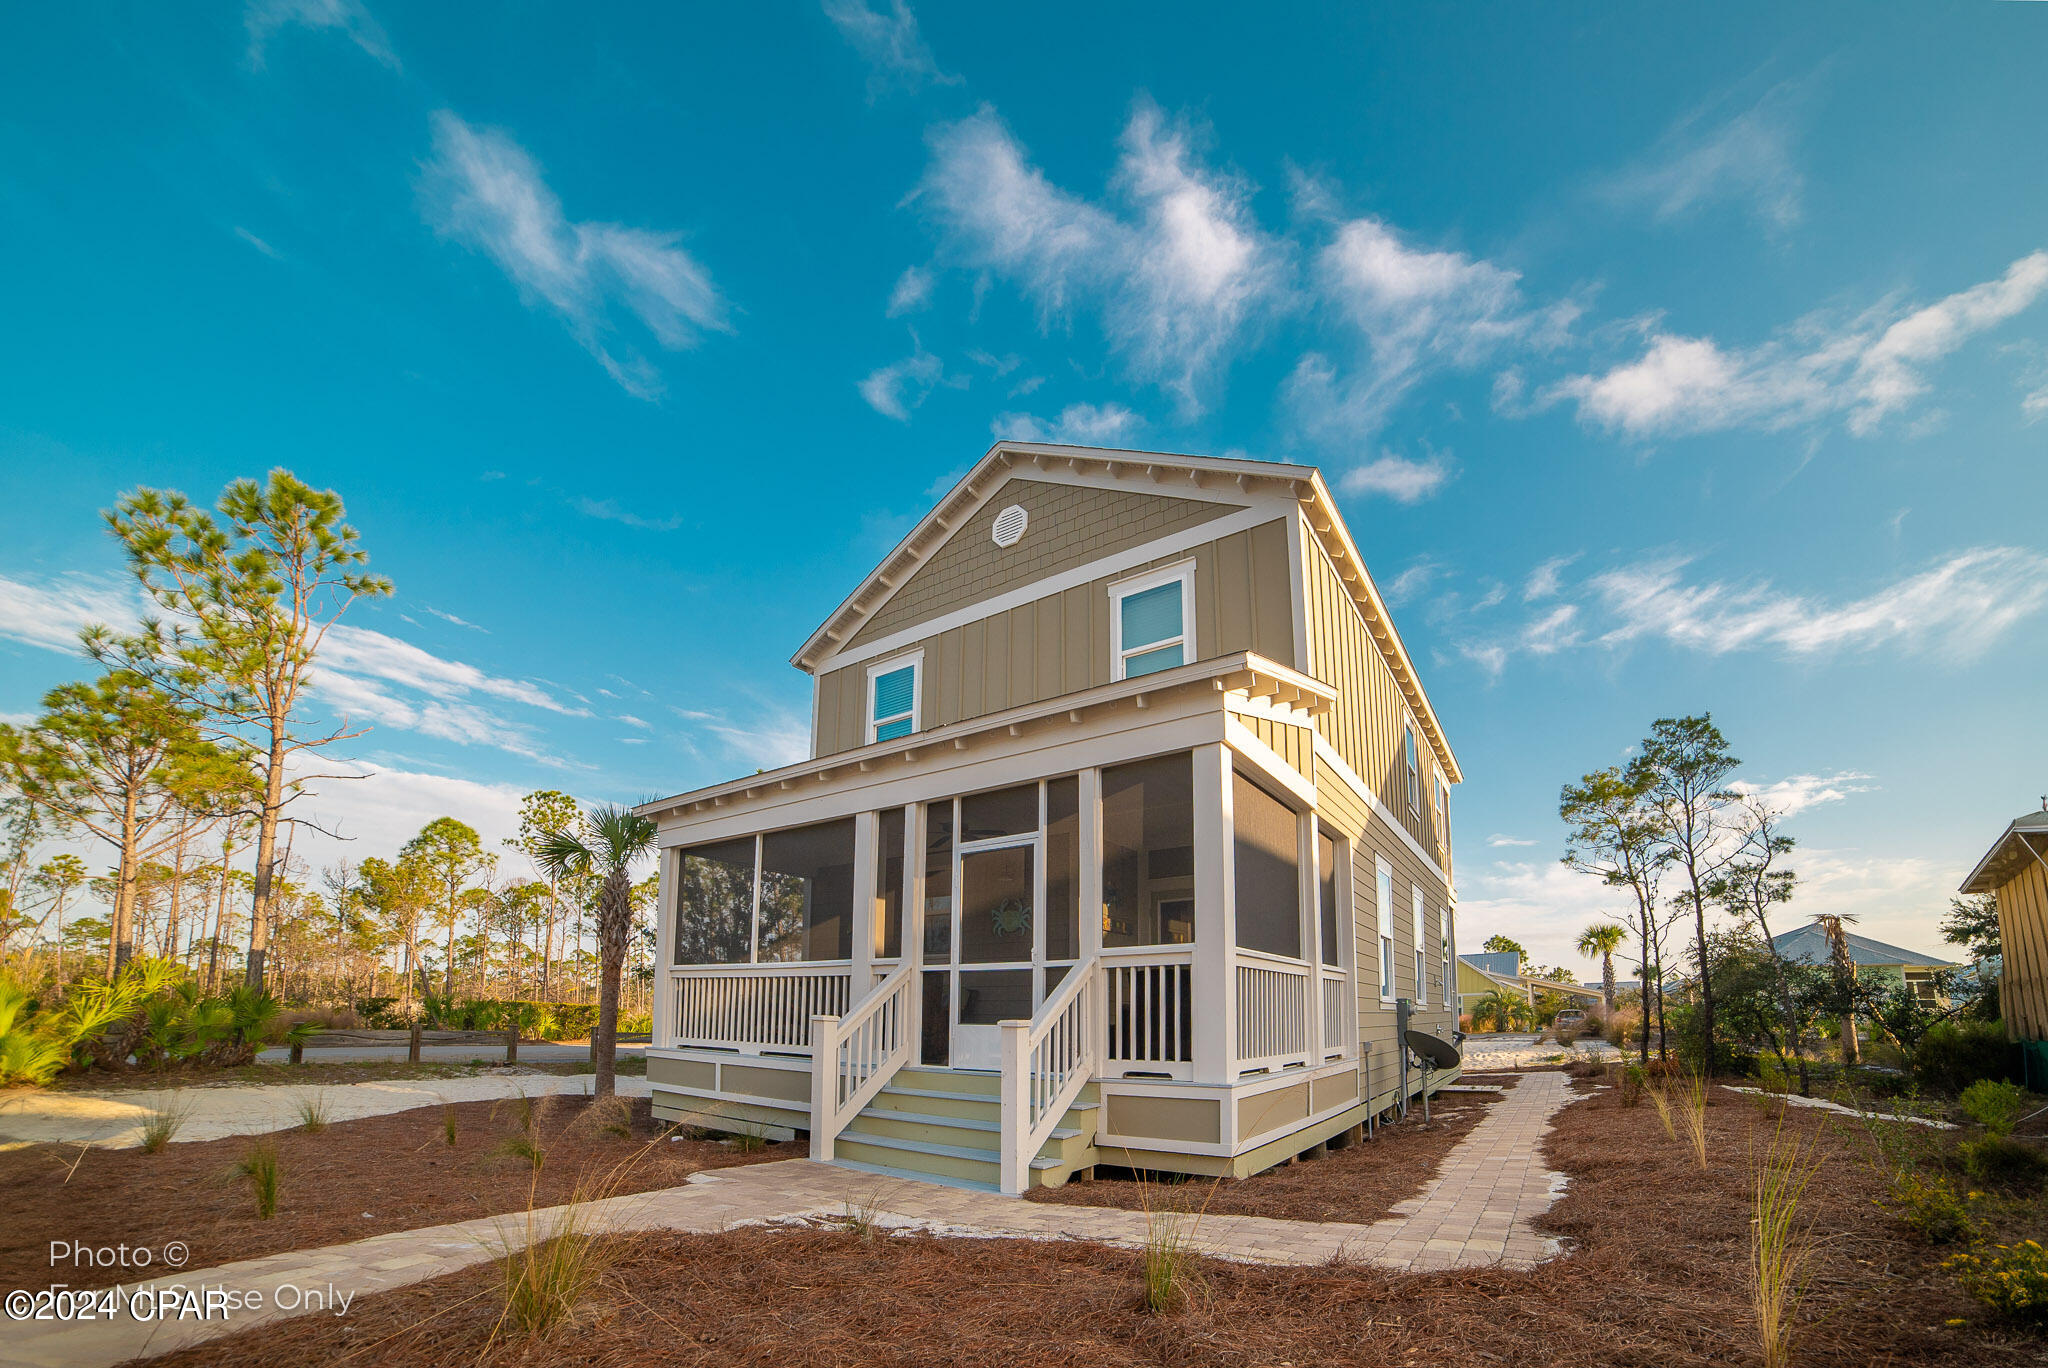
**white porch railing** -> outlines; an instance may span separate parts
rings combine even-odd
[[[1358,1033],[1356,997],[1349,991],[1348,981],[1342,970],[1324,966],[1321,971],[1322,1049],[1325,1060],[1341,1057]]]
[[[811,1034],[813,1055],[810,1157],[822,1161],[832,1160],[836,1136],[910,1059],[914,1044],[918,983],[915,965],[905,959],[841,1018],[825,1014],[813,1018]]]
[[[1236,1068],[1240,1073],[1309,1063],[1309,1019],[1310,967],[1304,964],[1264,959],[1246,961],[1241,950],[1236,970]]]
[[[1001,1190],[1007,1195],[1021,1195],[1027,1188],[1030,1163],[1094,1073],[1098,1057],[1096,1004],[1099,990],[1101,962],[1099,954],[1072,969],[1029,1021],[1002,1021],[1001,1140],[1000,1168]]]
[[[666,1045],[740,1050],[743,1054],[770,1051],[801,1052],[810,1049],[812,1017],[844,1013],[850,996],[850,967],[795,963],[675,967],[670,969],[671,1029]]]
[[[1135,956],[1116,951],[1102,955],[1103,994],[1105,1018],[1104,1074],[1112,1076],[1135,1072],[1189,1078],[1193,1056],[1192,983],[1193,949],[1147,951]]]

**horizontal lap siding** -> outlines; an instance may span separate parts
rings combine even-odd
[[[1290,519],[1280,518],[1172,555],[936,634],[903,649],[924,651],[920,721],[926,729],[1088,689],[1111,681],[1109,584],[1153,568],[1192,559],[1196,564],[1194,628],[1199,659],[1250,650],[1291,666],[1294,662],[1288,542]],[[866,661],[819,676],[819,729],[815,754],[827,755],[865,744]]]

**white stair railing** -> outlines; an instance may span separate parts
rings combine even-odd
[[[810,1156],[826,1162],[833,1158],[835,1138],[909,1060],[914,1045],[916,965],[907,957],[842,1017],[818,1014],[811,1020],[812,1072]]]
[[[1002,1045],[1000,1182],[1003,1194],[1020,1195],[1026,1190],[1031,1161],[1095,1073],[1098,1062],[1100,959],[1097,955],[1072,969],[1029,1021],[1001,1021]]]

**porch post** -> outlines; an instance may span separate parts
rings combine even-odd
[[[1311,1067],[1321,1067],[1325,1057],[1322,952],[1319,919],[1323,913],[1320,907],[1320,872],[1317,866],[1318,846],[1315,831],[1315,815],[1311,813],[1297,816],[1298,906],[1300,910],[1302,957],[1309,966],[1304,1004],[1306,1014],[1305,1035],[1309,1049],[1308,1061]]]
[[[1102,864],[1101,773],[1100,768],[1084,768],[1078,774],[1080,884],[1077,891],[1079,918],[1078,956],[1084,962],[1102,949]]]
[[[854,883],[850,913],[852,920],[850,980],[847,1005],[849,1009],[863,998],[873,985],[873,961],[875,953],[875,921],[877,878],[877,817],[874,812],[865,811],[855,814],[853,863]]]
[[[1022,1195],[1027,1187],[1029,1162],[1036,1156],[1024,1153],[1025,1136],[1029,1126],[1028,1104],[1027,1047],[1030,1025],[1028,1021],[1006,1020],[999,1023],[1001,1038],[1001,1054],[999,1158],[1000,1188],[1005,1195]]]
[[[911,1052],[910,1063],[913,1068],[921,1063],[923,1032],[922,1014],[924,997],[922,980],[925,886],[926,804],[921,801],[906,804],[904,821],[905,873],[901,914],[904,919],[901,942],[903,959],[912,965],[913,986],[907,1025]]]
[[[1233,1076],[1236,1023],[1231,768],[1226,747],[1220,741],[1193,748],[1193,821],[1195,852],[1195,940],[1192,970],[1192,1075],[1195,1082],[1228,1083]]]
[[[811,1017],[811,1054],[810,1158],[819,1162],[831,1161],[834,1152],[835,1112],[838,1094],[837,1039],[840,1016],[819,1014]]]
[[[671,1020],[673,991],[672,962],[674,957],[678,850],[673,847],[658,847],[657,852],[657,906],[652,989],[650,1046],[664,1046],[673,1039],[674,1025]]]

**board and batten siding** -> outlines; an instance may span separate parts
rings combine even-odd
[[[1319,818],[1347,840],[1351,864],[1353,951],[1355,957],[1360,1039],[1366,1049],[1361,1062],[1361,1096],[1385,1105],[1392,1101],[1399,1082],[1400,1045],[1395,1004],[1381,999],[1377,909],[1377,859],[1385,859],[1392,869],[1396,997],[1416,997],[1411,889],[1422,888],[1425,907],[1424,930],[1428,1000],[1412,1017],[1413,1027],[1448,1040],[1458,1024],[1456,1008],[1446,1003],[1440,984],[1442,954],[1440,911],[1447,906],[1447,887],[1440,869],[1420,859],[1383,819],[1369,809],[1326,763],[1316,761]]]
[[[1310,727],[1293,725],[1253,714],[1238,714],[1236,719],[1307,781],[1314,775],[1314,733]]]
[[[1249,650],[1295,668],[1288,540],[1294,521],[1284,516],[1136,567],[978,619],[904,646],[904,652],[923,649],[919,727],[929,729],[1111,682],[1109,585],[1148,570],[1192,559],[1195,564],[1195,630],[1197,659]],[[830,755],[866,744],[867,660],[818,675],[816,755]],[[992,583],[983,598],[1014,587]]]
[[[1301,532],[1308,645],[1307,673],[1338,690],[1332,707],[1316,719],[1318,730],[1412,836],[1427,849],[1441,851],[1446,866],[1449,860],[1448,833],[1440,844],[1436,830],[1434,786],[1442,771],[1425,732],[1417,726],[1420,811],[1410,809],[1405,775],[1403,727],[1413,716],[1363,617],[1325,552],[1304,524]]]
[[[1244,510],[1241,504],[1012,477],[999,486],[973,516],[952,534],[875,612],[849,643],[859,647],[988,598],[1194,526]],[[1029,524],[1023,537],[1010,548],[996,545],[991,534],[995,518],[1012,504],[1026,510]]]
[[[1996,893],[2004,954],[2000,999],[2009,1037],[2018,1040],[2048,1040],[2048,871],[2037,861],[2030,860],[2014,877],[1998,887]]]

